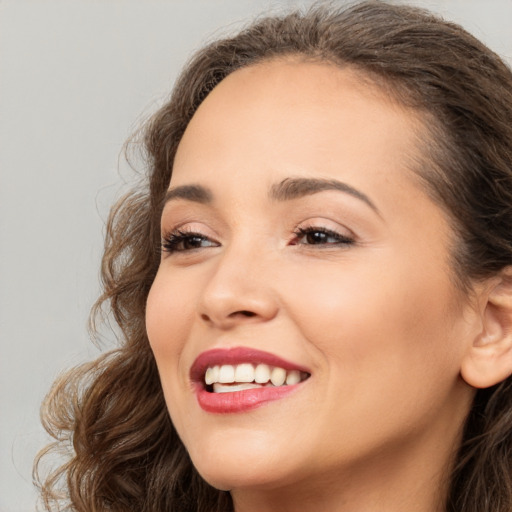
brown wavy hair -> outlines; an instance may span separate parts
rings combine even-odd
[[[419,9],[368,0],[345,7],[315,6],[305,11],[258,19],[237,35],[214,42],[197,53],[183,71],[168,102],[144,125],[142,141],[147,161],[147,172],[141,182],[114,206],[108,221],[102,269],[103,293],[93,309],[93,318],[108,310],[121,330],[119,348],[67,373],[56,382],[42,408],[43,424],[56,441],[37,459],[35,472],[45,509],[85,512],[161,512],[175,510],[182,512],[227,512],[233,508],[229,493],[216,490],[203,481],[194,468],[170,420],[145,330],[145,302],[159,264],[160,233],[159,224],[163,197],[169,185],[176,149],[193,114],[211,90],[232,71],[266,60],[292,55],[351,67],[402,104],[418,112],[426,125],[422,159],[416,170],[426,190],[449,215],[460,241],[453,251],[454,278],[462,290],[470,293],[472,280],[490,277],[512,263],[512,73],[499,57],[460,27]],[[510,512],[512,506],[512,383],[510,379],[496,386],[478,391],[466,422],[463,440],[453,470],[445,509],[450,512]],[[41,479],[42,463],[48,454],[61,447],[70,454]]]

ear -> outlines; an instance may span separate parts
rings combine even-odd
[[[461,375],[468,384],[476,388],[486,388],[494,385],[504,380],[512,374],[512,266],[506,268],[497,276],[488,282],[486,288],[482,290],[479,298],[481,318],[481,330],[468,348],[461,365]]]

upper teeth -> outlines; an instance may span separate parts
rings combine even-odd
[[[205,375],[205,383],[208,385],[219,383],[248,383],[255,382],[259,384],[264,384],[270,382],[275,386],[280,386],[284,384],[291,385],[299,383],[302,379],[300,370],[292,370],[288,371],[279,367],[272,367],[266,364],[259,364],[255,366],[249,363],[234,365],[216,365],[207,369]]]

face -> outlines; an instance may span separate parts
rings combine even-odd
[[[279,60],[239,70],[222,81],[204,101],[189,124],[177,152],[167,201],[161,220],[163,249],[160,267],[147,301],[147,328],[171,418],[197,469],[212,485],[225,489],[277,489],[335,476],[387,471],[405,460],[408,472],[415,460],[436,464],[445,458],[458,438],[460,425],[469,407],[471,392],[459,377],[460,363],[469,334],[467,307],[454,285],[449,259],[453,238],[447,219],[416,182],[410,163],[419,155],[422,127],[418,118],[363,82],[351,71],[326,64]]]

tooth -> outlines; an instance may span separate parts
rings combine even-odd
[[[223,383],[233,383],[234,381],[235,370],[234,366],[230,365],[222,365],[219,371],[218,382]]]
[[[254,368],[252,364],[241,364],[237,365],[235,372],[235,382],[241,382],[248,383],[253,382],[254,378],[254,372],[255,374]]]
[[[276,367],[272,370],[271,377],[271,381],[274,386],[280,386],[284,384],[286,379],[286,372],[287,371],[282,368]]]
[[[286,379],[286,384],[288,385],[292,385],[296,384],[300,382],[300,372],[296,370],[291,370],[293,371],[288,372]]]
[[[293,385],[298,383],[301,382],[301,376],[300,371],[296,370],[292,370],[287,373],[286,382],[287,385]]]
[[[270,377],[270,368],[268,365],[264,364],[259,364],[256,368],[254,374],[254,379],[256,383],[265,383],[269,381]]]
[[[206,385],[210,385],[216,382],[218,382],[219,374],[219,367],[217,364],[216,366],[207,368],[205,375],[205,381]]]
[[[241,391],[251,389],[258,389],[262,387],[261,385],[253,383],[248,383],[232,384],[228,385],[217,383],[213,383],[213,393],[224,393]]]

